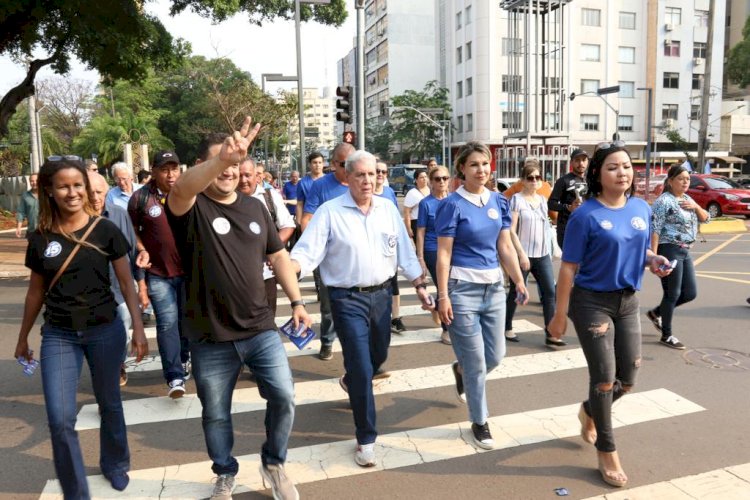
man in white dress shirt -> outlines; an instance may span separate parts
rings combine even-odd
[[[342,388],[348,392],[354,418],[358,445],[355,454],[355,462],[364,468],[375,465],[374,445],[377,436],[375,404],[372,387],[372,377],[386,360],[390,341],[391,295],[391,279],[400,267],[405,275],[411,281],[424,308],[431,309],[433,305],[426,290],[422,270],[398,210],[390,200],[373,195],[376,176],[376,158],[366,151],[357,151],[348,156],[345,164],[348,192],[321,205],[315,213],[305,231],[291,252],[292,262],[303,277],[319,266],[322,280],[329,289],[333,319],[342,345],[346,373],[340,380]]]

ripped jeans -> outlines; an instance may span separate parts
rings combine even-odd
[[[612,292],[596,292],[575,286],[572,292],[568,314],[574,325],[578,338],[587,361],[590,379],[589,386],[589,399],[584,404],[585,412],[593,418],[597,432],[596,449],[603,452],[611,452],[616,451],[612,426],[611,409],[613,402],[623,396],[634,385],[637,372],[641,362],[641,332],[638,300],[633,290],[625,290]],[[603,385],[611,385],[611,389],[603,390],[599,387]]]

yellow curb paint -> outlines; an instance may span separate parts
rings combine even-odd
[[[697,266],[704,261],[738,239],[743,235],[736,235],[722,244],[698,258],[694,262],[694,266]]]
[[[718,276],[714,276],[701,273],[696,273],[696,276],[704,278],[712,279],[731,282],[746,284],[750,284],[750,280],[744,280],[729,278]]]
[[[701,224],[698,231],[702,234],[714,234],[721,233],[748,232],[744,220],[738,219],[732,219],[734,220],[712,221],[708,224]]]

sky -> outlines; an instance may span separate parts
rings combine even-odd
[[[295,30],[293,21],[279,21],[265,24],[261,27],[249,23],[243,15],[238,15],[224,22],[214,25],[209,20],[187,11],[174,17],[169,16],[170,1],[158,0],[146,3],[146,8],[149,13],[156,15],[175,38],[183,38],[191,43],[193,54],[209,58],[228,57],[240,68],[251,73],[253,80],[260,85],[261,73],[279,73],[292,76],[297,74]],[[326,86],[335,88],[337,81],[337,62],[351,50],[356,32],[356,15],[353,0],[345,0],[349,14],[344,24],[339,28],[308,22],[301,25],[302,78],[304,87],[315,87],[321,89]],[[6,57],[0,57],[0,96],[22,81],[25,71]],[[75,59],[69,77],[98,82],[98,73],[87,69]],[[266,89],[273,93],[279,88],[296,89],[296,82],[267,82]],[[57,76],[46,66],[37,75],[37,80]]]

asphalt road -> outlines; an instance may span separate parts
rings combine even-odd
[[[435,330],[427,314],[404,317],[409,330],[403,337],[395,336],[387,366],[395,375],[378,388],[378,425],[384,447],[379,449],[380,467],[365,474],[351,466],[351,445],[342,442],[353,439],[353,423],[345,396],[332,381],[343,373],[341,352],[336,352],[332,361],[324,362],[309,354],[290,358],[297,386],[298,404],[289,457],[345,449],[337,472],[306,479],[291,464],[289,468],[303,498],[554,498],[554,488],[566,487],[570,498],[584,498],[614,492],[598,477],[594,450],[580,440],[571,409],[586,396],[587,372],[576,356],[580,352],[572,327],[568,331],[569,349],[556,354],[543,346],[541,307],[531,286],[531,304],[517,311],[516,320],[530,331],[520,334],[521,343],[508,345],[508,356],[498,370],[501,377],[488,382],[488,399],[497,441],[513,438],[503,449],[478,454],[466,443],[415,438],[428,429],[467,421],[467,408],[457,403],[452,386],[441,378],[454,357],[451,348],[413,332]],[[750,234],[710,236],[692,250],[697,263],[699,298],[675,313],[675,335],[689,347],[686,351],[672,350],[658,344],[658,337],[644,313],[662,297],[658,279],[647,274],[640,296],[643,333],[643,364],[634,393],[622,399],[622,427],[615,431],[618,447],[630,488],[750,462],[750,397],[747,386],[750,363],[750,304]],[[20,279],[0,280],[0,476],[0,498],[29,499],[54,491],[54,473],[39,374],[27,378],[12,358],[27,282]],[[132,372],[122,398],[135,406],[145,404],[155,421],[129,424],[133,477],[145,469],[205,462],[207,457],[199,418],[162,415],[167,392],[159,371]],[[250,477],[235,498],[269,498],[269,492],[250,484],[257,471],[251,465],[263,442],[263,412],[247,407],[234,414],[236,456],[251,456],[241,461],[241,474]],[[79,432],[89,476],[98,476],[98,431],[94,428]],[[194,481],[202,486],[165,496],[195,498],[210,490],[208,465],[198,465],[184,481]],[[396,436],[406,431],[419,453],[416,461],[395,458]],[[89,375],[84,367],[79,393],[81,419],[94,402]],[[237,387],[250,401],[257,397],[253,382],[244,374]],[[546,433],[519,421],[532,415],[544,415]],[[660,416],[649,413],[659,396],[674,413]],[[107,487],[95,489],[95,497],[123,497]],[[559,412],[562,429],[546,429]],[[35,332],[30,341],[37,353],[40,339]],[[414,295],[405,295],[403,305],[415,305]],[[279,307],[279,317],[288,315],[288,306]],[[187,394],[194,394],[194,381],[189,381]],[[125,493],[140,496],[130,488]]]

